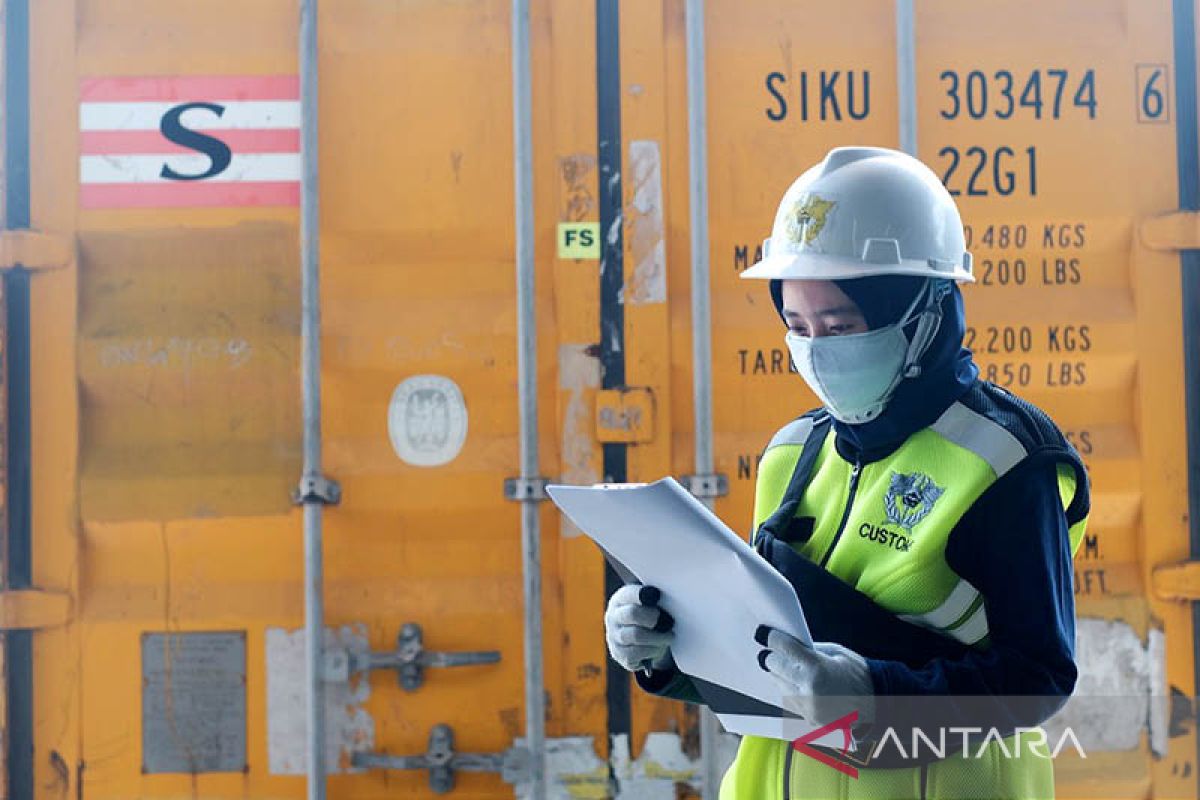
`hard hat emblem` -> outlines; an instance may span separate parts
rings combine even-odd
[[[792,212],[789,214],[786,235],[789,240],[798,244],[808,245],[813,243],[824,228],[833,209],[836,205],[836,201],[824,199],[814,194],[806,194],[797,200]]]

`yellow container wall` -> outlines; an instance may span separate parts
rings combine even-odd
[[[70,595],[69,622],[34,633],[35,784],[39,798],[303,797],[304,788],[302,516],[288,497],[301,472],[298,172],[291,137],[298,19],[295,1],[39,0],[31,4],[32,226],[66,243],[73,261],[32,277],[34,586]],[[431,796],[424,771],[352,771],[352,752],[423,753],[433,724],[450,724],[461,752],[500,753],[524,732],[520,506],[503,498],[502,481],[519,473],[509,4],[500,0],[451,3],[338,0],[320,3],[320,166],[324,469],[344,490],[325,516],[327,645],[355,652],[392,650],[402,624],[417,622],[431,651],[498,650],[499,664],[428,670],[422,688],[407,693],[388,670],[330,687],[330,797]],[[917,2],[918,153],[959,194],[979,282],[966,290],[971,345],[986,376],[1045,407],[1068,433],[1091,468],[1094,512],[1075,566],[1082,690],[1133,685],[1194,696],[1192,607],[1154,594],[1153,567],[1188,557],[1179,252],[1146,241],[1145,222],[1178,206],[1171,2],[1134,0],[957,3]],[[712,0],[706,4],[715,469],[731,484],[716,511],[747,536],[758,456],[774,430],[816,403],[791,367],[765,283],[742,281],[788,183],[834,145],[899,145],[894,3],[877,0],[825,4]],[[620,168],[625,382],[652,423],[626,449],[630,482],[694,473],[684,1],[619,4]],[[595,395],[602,386],[600,260],[558,256],[559,224],[601,221],[595,4],[539,0],[531,24],[541,474],[575,484],[605,479]],[[547,733],[568,756],[550,763],[557,796],[607,797],[609,757],[627,796],[697,792],[696,709],[630,691],[631,735],[612,737],[603,632],[604,564],[591,542],[546,505],[541,509]],[[148,635],[215,632],[244,635],[244,720],[224,723],[245,739],[244,765],[221,771],[149,771],[144,728]],[[1166,726],[1150,694],[1129,741],[1105,735],[1130,720],[1109,716],[1090,730],[1089,758],[1058,760],[1059,794],[1083,797],[1197,797],[1195,726]],[[229,172],[152,199],[130,176],[159,185],[158,162],[207,168],[161,146],[160,118],[181,102],[229,103],[211,137],[235,142]],[[205,89],[195,80],[271,82],[270,107]],[[459,773],[457,797],[510,796],[498,775]],[[138,94],[171,96],[152,114]]]

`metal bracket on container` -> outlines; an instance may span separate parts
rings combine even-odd
[[[300,505],[316,502],[326,505],[337,505],[341,498],[341,488],[337,482],[322,475],[304,475],[292,494],[293,504]]]
[[[71,597],[65,593],[32,589],[4,591],[0,592],[0,630],[30,630],[47,628],[65,624],[71,620]]]
[[[18,266],[31,271],[58,269],[68,266],[74,257],[75,247],[73,239],[29,229],[10,230],[0,231],[0,270],[12,269]]]
[[[1173,251],[1193,249],[1200,249],[1200,212],[1177,210],[1143,219],[1138,226],[1141,242],[1150,249],[1161,251]]]
[[[504,479],[504,497],[509,500],[516,501],[542,501],[548,499],[546,488],[550,480],[543,477],[525,478],[517,477]]]
[[[726,496],[729,492],[729,483],[726,475],[718,473],[703,475],[684,475],[679,480],[680,484],[696,497],[702,499]]]
[[[515,784],[527,781],[530,770],[530,760],[527,748],[515,746],[501,753],[458,753],[454,751],[454,733],[449,725],[440,723],[433,726],[429,735],[427,752],[419,755],[397,756],[373,752],[359,752],[352,755],[351,763],[356,768],[395,770],[429,770],[429,788],[436,794],[444,794],[453,791],[456,771],[499,773],[505,782]]]
[[[1151,584],[1156,597],[1165,600],[1188,601],[1200,601],[1200,561],[1186,560],[1174,563],[1156,565],[1151,572]]]
[[[424,669],[431,667],[454,667],[498,663],[501,655],[497,650],[479,651],[439,652],[424,650],[423,635],[420,625],[408,621],[401,627],[395,651],[356,653],[343,650],[326,651],[325,660],[325,677],[327,681],[342,682],[348,680],[351,674],[373,670],[386,669],[395,670],[401,687],[410,692],[420,688],[424,681]]]

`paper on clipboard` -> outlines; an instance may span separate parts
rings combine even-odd
[[[810,732],[817,727],[784,711],[782,689],[756,662],[760,647],[752,637],[760,622],[785,631],[805,642],[812,643],[803,612],[791,584],[672,477],[644,485],[550,486],[546,490],[558,507],[600,547],[623,579],[654,585],[662,591],[661,606],[676,619],[672,655],[680,670],[688,675],[728,732],[791,740]],[[845,747],[844,734],[836,730],[811,742],[840,749]]]

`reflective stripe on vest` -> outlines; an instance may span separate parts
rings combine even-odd
[[[767,446],[766,451],[781,445],[803,445],[813,428],[814,424],[812,418],[804,417],[792,422],[780,429],[773,437]]]
[[[899,614],[900,619],[929,628],[948,632],[958,623],[964,620],[973,607],[983,608],[979,603],[982,594],[971,584],[963,578],[957,585],[943,603],[933,610],[920,614]],[[958,636],[953,637],[967,643],[972,643],[976,640],[965,640]],[[986,621],[984,621],[984,631],[986,634]]]
[[[947,629],[946,633],[952,637],[966,644],[973,644],[983,639],[988,634],[988,627],[984,605],[981,600],[976,610],[965,622],[960,625]]]
[[[961,403],[954,403],[930,427],[946,439],[976,454],[990,465],[998,478],[1005,474],[1028,454],[1021,442],[1001,425],[971,410]]]

